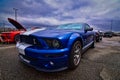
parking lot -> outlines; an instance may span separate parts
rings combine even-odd
[[[80,63],[79,67],[74,70],[65,70],[60,72],[48,73],[35,70],[35,69],[28,66],[20,62],[18,57],[18,53],[16,49],[14,44],[9,44],[11,45],[5,44],[0,44],[0,80],[108,80],[120,80],[120,37],[114,37],[110,38],[103,38],[103,40],[95,45],[96,46],[94,49],[90,49],[86,51],[82,57],[81,63]]]

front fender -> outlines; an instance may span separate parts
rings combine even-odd
[[[80,34],[76,33],[73,33],[70,37],[68,41],[68,43],[67,48],[68,46],[70,50],[71,49],[73,44],[76,40],[79,40],[81,43],[82,48],[83,46],[83,38]]]

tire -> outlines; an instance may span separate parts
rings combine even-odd
[[[69,69],[71,69],[71,70],[76,68],[79,64],[81,59],[81,48],[82,50],[81,46],[81,42],[79,41],[75,41],[72,47],[69,58]]]
[[[18,33],[16,36],[15,34],[14,41],[17,42],[19,41],[19,37],[20,37]]]
[[[102,36],[100,40],[102,41]]]
[[[100,39],[99,36],[96,40],[96,42],[100,42]]]

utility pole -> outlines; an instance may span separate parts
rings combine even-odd
[[[17,13],[18,9],[17,8],[13,8],[13,9],[15,12],[15,19],[17,22]]]
[[[111,20],[111,32],[112,32],[113,20]]]
[[[6,31],[5,28],[5,23],[3,21],[3,25],[4,33]]]

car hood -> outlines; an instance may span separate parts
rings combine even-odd
[[[23,30],[26,31],[26,29],[19,23],[15,20],[10,18],[8,18],[8,21],[19,30]]]
[[[72,34],[74,32],[79,32],[75,30],[60,30],[54,29],[52,30],[44,30],[36,32],[31,34],[32,35],[40,37],[57,37],[64,36],[68,34]]]

